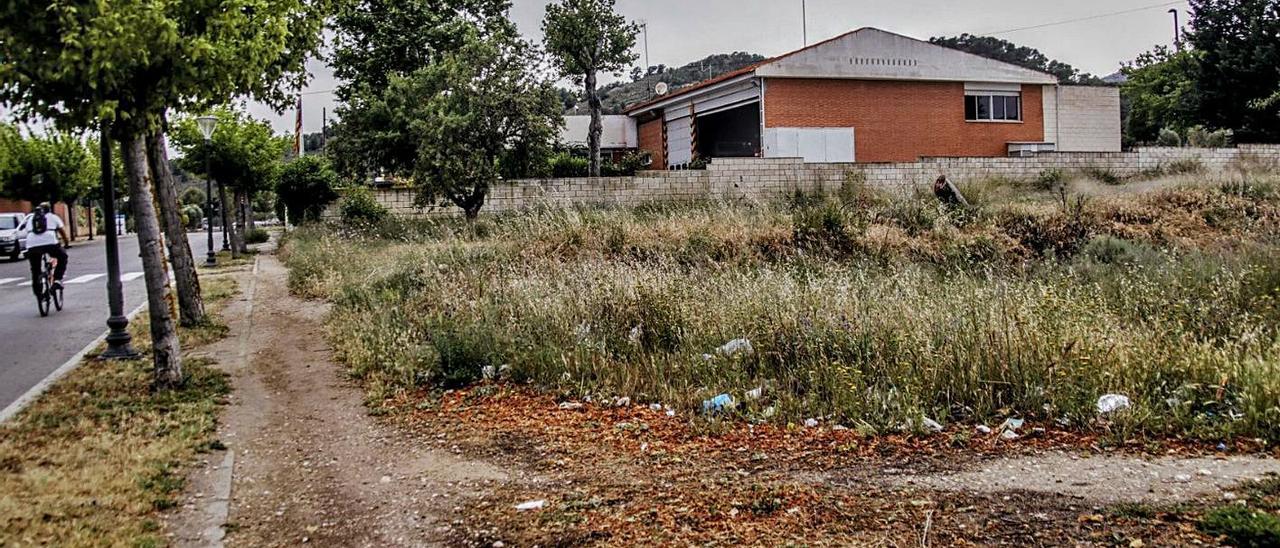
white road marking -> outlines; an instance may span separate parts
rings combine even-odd
[[[64,281],[64,285],[74,285],[87,284],[108,276],[104,273],[98,274],[88,274]],[[0,278],[0,286],[17,287],[30,287],[31,281],[25,278]],[[144,272],[131,272],[125,273],[121,276],[122,282],[130,282],[138,279],[144,276]],[[172,271],[171,273],[171,279],[173,278]]]
[[[85,275],[69,280],[64,283],[68,284],[84,284],[92,281],[106,276],[106,274],[91,274],[89,275]]]

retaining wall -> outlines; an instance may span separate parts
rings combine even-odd
[[[867,185],[902,194],[931,183],[943,173],[956,183],[985,178],[1032,179],[1050,168],[1070,172],[1100,169],[1123,177],[1164,168],[1175,162],[1197,162],[1212,173],[1260,167],[1274,169],[1280,166],[1280,145],[1242,145],[1237,148],[1204,149],[1192,148],[1142,148],[1126,153],[1050,153],[1018,158],[923,158],[916,162],[876,164],[807,164],[792,158],[751,158],[715,159],[706,170],[642,172],[633,177],[583,178],[508,181],[492,188],[483,210],[490,213],[537,207],[570,207],[578,205],[631,206],[649,203],[703,200],[770,200],[800,189],[835,191],[851,173],[863,173]],[[417,208],[414,191],[393,189],[374,192],[377,200],[397,215],[457,215],[455,207]],[[335,215],[337,207],[330,207],[328,214]]]

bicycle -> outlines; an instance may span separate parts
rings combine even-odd
[[[39,278],[40,290],[36,300],[41,317],[46,317],[50,312],[51,305],[58,311],[63,310],[63,290],[60,286],[54,287],[54,274],[58,260],[46,254],[41,259],[41,270]]]

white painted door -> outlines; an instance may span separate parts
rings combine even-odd
[[[806,163],[852,163],[856,161],[855,148],[855,128],[769,128],[765,130],[765,156],[775,158],[803,158]]]

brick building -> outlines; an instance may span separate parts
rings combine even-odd
[[[635,119],[639,148],[652,154],[654,169],[677,168],[699,158],[755,157],[800,158],[813,163],[869,163],[914,161],[922,157],[993,157],[1050,151],[1073,152],[1118,152],[1121,148],[1120,101],[1116,87],[1061,86],[1054,76],[872,28],[865,28],[675,91],[629,108],[626,113]]]

